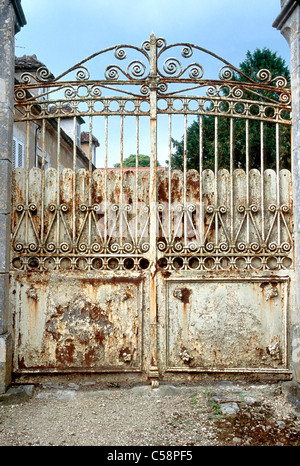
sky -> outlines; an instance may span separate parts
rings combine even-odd
[[[280,0],[253,0],[249,1],[237,0],[125,0],[32,0],[21,0],[27,23],[16,36],[16,52],[17,56],[36,54],[40,60],[46,64],[54,74],[58,74],[87,56],[101,49],[118,44],[131,44],[139,46],[154,32],[156,36],[165,38],[168,44],[179,42],[188,42],[199,45],[216,53],[237,66],[244,58],[247,51],[266,46],[280,55],[289,63],[289,47],[279,31],[272,27],[272,23],[280,12]]]
[[[213,52],[222,57],[237,67],[244,59],[248,50],[253,51],[257,48],[267,47],[285,59],[288,66],[290,65],[290,56],[288,44],[279,31],[272,27],[273,22],[280,12],[280,0],[183,0],[125,0],[31,0],[21,0],[27,23],[16,36],[16,56],[35,54],[39,60],[45,64],[56,77],[87,56],[108,47],[120,44],[129,44],[140,47],[143,41],[148,40],[152,32],[158,37],[163,37],[168,45],[179,42],[186,42],[200,46]]]

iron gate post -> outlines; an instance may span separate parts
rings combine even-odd
[[[158,371],[157,346],[157,304],[156,281],[156,259],[157,249],[156,245],[157,225],[157,215],[156,211],[157,195],[157,183],[156,179],[157,163],[157,47],[155,34],[152,32],[150,39],[150,73],[149,77],[150,99],[150,182],[149,189],[150,211],[150,248],[149,252],[150,262],[150,350],[151,354],[150,363],[149,377],[153,385],[157,384],[159,375]]]

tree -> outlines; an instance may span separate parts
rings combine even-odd
[[[260,70],[265,69],[269,70],[274,78],[282,75],[287,81],[287,86],[290,87],[290,72],[285,60],[266,47],[262,49],[256,49],[252,54],[248,51],[245,59],[240,65],[240,70],[253,80],[257,80],[257,74]],[[266,167],[275,169],[276,165],[276,154],[275,135],[276,129],[274,123],[266,122],[264,125],[265,154],[264,161]],[[284,125],[280,125],[280,156],[281,168],[290,168],[291,160],[291,130],[290,126]],[[251,149],[251,163],[254,168],[260,168],[260,123],[254,120],[251,125],[251,131],[249,137],[249,145]],[[278,101],[278,93],[260,91],[263,99],[268,98]],[[241,75],[236,78],[239,81],[245,81],[244,77]],[[251,95],[246,95],[245,98],[251,98]],[[244,151],[239,154],[244,157]]]
[[[258,81],[257,74],[261,69],[267,69],[272,73],[272,77],[283,76],[290,85],[290,72],[283,58],[266,48],[257,49],[252,53],[248,51],[245,59],[240,65],[240,70],[254,81]],[[215,117],[211,115],[203,115],[203,136],[202,157],[203,169],[214,169],[215,149]],[[245,127],[246,123],[244,118],[234,118],[234,143],[233,160],[235,168],[245,168],[246,153],[246,132]],[[220,115],[218,119],[218,168],[230,168],[229,119]],[[199,119],[193,122],[187,129],[187,168],[199,169]],[[261,159],[260,122],[252,119],[249,123],[249,162],[250,168],[260,168]],[[264,164],[266,168],[275,168],[276,164],[275,127],[274,123],[264,122]],[[290,127],[286,125],[280,125],[280,140],[281,168],[290,168]],[[183,169],[184,147],[184,142],[183,138],[179,141],[172,139],[173,146],[175,150],[171,158],[172,168]],[[278,101],[277,93],[267,93],[263,91],[256,91],[256,97],[250,92],[244,92],[243,99],[262,100],[269,98]],[[233,79],[238,82],[247,81],[244,75],[235,73]],[[226,96],[226,86],[223,91],[223,95]]]
[[[239,69],[245,74],[253,80],[257,80],[257,74],[259,70],[263,69],[267,69],[271,72],[273,77],[280,76],[284,76],[290,84],[290,72],[285,60],[276,53],[265,47],[266,48],[260,49],[257,48],[252,54],[249,50],[246,54],[246,59],[240,64]],[[244,81],[246,79],[242,76],[236,80]]]
[[[150,165],[150,156],[141,154],[139,154],[138,159],[138,166],[141,167],[149,167]],[[123,164],[124,167],[136,167],[136,156],[135,154],[131,154],[131,155],[124,159]],[[115,165],[114,163],[114,167],[120,167],[120,163],[116,163]],[[159,162],[157,160],[157,166],[160,166]]]

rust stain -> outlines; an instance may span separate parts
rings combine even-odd
[[[45,324],[42,346],[37,348],[38,352],[43,351],[43,355],[28,354],[27,367],[31,367],[32,361],[35,368],[41,369],[43,357],[45,361],[45,369],[54,368],[61,371],[79,368],[89,368],[89,370],[97,370],[103,368],[119,367],[121,358],[123,363],[128,367],[132,367],[134,350],[130,350],[131,343],[137,350],[138,344],[139,326],[135,312],[131,314],[131,304],[135,296],[135,289],[125,277],[114,277],[118,283],[114,285],[110,279],[105,280],[89,279],[79,281],[84,290],[65,304],[57,304],[48,315]],[[111,284],[111,292],[108,296],[99,294],[99,286]],[[126,315],[125,321],[117,311],[123,309]],[[128,305],[124,304],[127,300],[131,301]],[[136,280],[132,279],[131,283],[136,284]]]
[[[169,278],[172,274],[170,271],[164,270],[162,270],[160,271],[162,275],[165,279]]]
[[[133,284],[137,284],[141,283],[144,279],[144,277],[142,276],[133,277],[127,276],[129,277],[123,276],[113,276],[115,277],[103,278],[83,278],[85,277],[80,278],[80,281],[84,284],[89,284],[93,286],[98,287],[102,285],[100,284],[115,284],[117,285],[123,283]]]
[[[61,363],[65,366],[69,363],[73,363],[74,359],[75,345],[72,340],[67,340],[64,342],[64,346],[57,346],[56,351],[56,357],[57,361]]]
[[[187,341],[187,334],[188,330],[187,325],[187,304],[188,303],[184,302],[183,307],[183,327],[182,331],[184,340]]]
[[[190,289],[186,288],[181,288],[181,294],[182,292],[181,300],[185,305],[188,304],[189,304],[190,296],[192,292]]]
[[[19,357],[18,360],[18,367],[21,369],[26,369],[27,367],[25,363],[25,361],[24,357]]]
[[[168,180],[166,179],[160,179],[158,185],[158,201],[161,202],[168,202],[168,195],[167,197],[168,189]]]
[[[84,355],[85,365],[88,367],[92,365],[92,364],[95,360],[95,350],[91,349]]]
[[[112,204],[117,203],[119,202],[120,196],[120,188],[117,184],[115,187],[114,185],[114,190],[111,192],[110,201]]]
[[[199,199],[200,192],[199,179],[198,172],[195,170],[189,170],[187,174],[187,188],[188,192],[190,195],[191,199]]]

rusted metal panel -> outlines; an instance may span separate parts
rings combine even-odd
[[[244,279],[230,278],[201,279],[168,279],[166,288],[167,324],[167,343],[166,350],[167,368],[171,371],[212,371],[217,370],[226,372],[232,370],[262,372],[272,371],[288,372],[287,327],[287,306],[289,277],[266,278],[248,277]]]
[[[71,276],[54,274],[42,277],[35,273],[28,277],[15,277],[13,290],[16,327],[14,368],[15,372],[61,372],[80,371],[93,372],[102,371],[133,372],[142,370],[142,346],[143,324],[142,306],[143,298],[143,279],[139,277],[125,277],[119,276],[97,278],[87,276],[80,278],[75,275]]]

